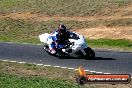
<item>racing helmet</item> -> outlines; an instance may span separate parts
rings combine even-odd
[[[59,34],[65,34],[66,32],[66,26],[62,25],[59,25],[57,30]]]

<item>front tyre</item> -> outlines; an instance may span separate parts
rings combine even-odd
[[[85,53],[86,53],[85,58],[87,59],[91,59],[95,58],[95,52],[89,47],[88,47],[84,49]]]

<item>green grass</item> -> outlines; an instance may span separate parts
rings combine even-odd
[[[112,15],[110,16],[114,15],[116,11],[114,10],[122,6],[124,6],[131,3],[132,1],[130,0],[0,0],[0,13],[2,14],[14,12],[26,12],[41,13],[52,16],[54,15],[65,16],[90,16],[99,15],[103,16],[105,15],[107,16]],[[107,11],[106,9],[107,7]]]
[[[41,66],[37,66],[33,64],[21,64],[13,62],[6,62],[0,61],[0,88],[100,88],[104,87],[106,88],[113,85],[109,84],[111,85],[101,85],[103,84],[97,85],[86,84],[83,86],[81,86],[75,83],[75,78],[78,74],[79,73],[73,70],[64,69],[60,68],[46,67]],[[130,86],[131,86],[131,84],[127,84]],[[119,86],[118,84],[117,86]]]
[[[33,64],[21,64],[17,63],[7,62],[0,61],[0,88],[93,88],[93,86],[87,85],[81,86],[76,83],[75,79],[77,72],[72,70],[57,68],[49,67],[37,66]]]
[[[0,84],[1,88],[19,88],[17,87],[22,88],[57,88],[55,87],[63,88],[61,87],[67,88],[71,87],[74,88],[74,85],[71,84],[66,82],[67,81],[61,80],[55,79],[57,80],[53,79],[46,79],[42,78],[28,77],[19,77],[10,75],[6,75],[1,73],[0,76]]]
[[[104,48],[116,48],[123,49],[132,50],[132,41],[123,39],[87,39],[88,44],[93,47]]]
[[[0,73],[0,87],[3,88],[80,88],[80,87],[67,81],[68,80],[58,79],[43,78],[37,77],[22,77],[10,75]]]
[[[70,81],[71,79],[74,83],[75,81],[75,74],[76,72],[71,70],[58,68],[49,67],[37,66],[33,64],[27,64],[29,63],[24,64],[20,64],[16,63],[6,62],[0,61],[0,73],[4,73],[4,74],[8,73],[10,75],[16,75],[20,77],[30,77],[28,76],[42,77],[53,78],[55,79],[59,77],[59,78],[68,80]]]

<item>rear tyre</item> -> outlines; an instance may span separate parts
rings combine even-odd
[[[94,59],[95,57],[95,52],[89,47],[87,48],[85,48],[84,51],[86,52],[85,59]]]

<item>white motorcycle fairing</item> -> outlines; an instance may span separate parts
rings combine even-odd
[[[80,51],[85,55],[86,55],[85,51],[83,50],[89,46],[86,44],[86,38],[85,40],[84,36],[80,35],[76,33],[74,33],[78,35],[78,39],[69,39],[69,41],[75,43],[73,44],[75,45],[70,48],[72,49],[74,53]]]
[[[82,55],[89,58],[94,58],[95,56],[95,54],[93,50],[89,47],[88,46],[86,42],[86,38],[85,40],[84,36],[74,32],[70,32],[70,36],[69,41],[71,44],[69,47],[62,49],[62,53],[63,52],[67,54],[72,55],[78,54],[78,52],[79,52],[83,53],[80,55]],[[49,46],[47,45],[51,44],[51,42],[53,42],[52,38],[50,38],[51,35],[47,33],[46,33],[39,35],[39,37],[40,41],[44,43],[44,45],[45,45]]]

